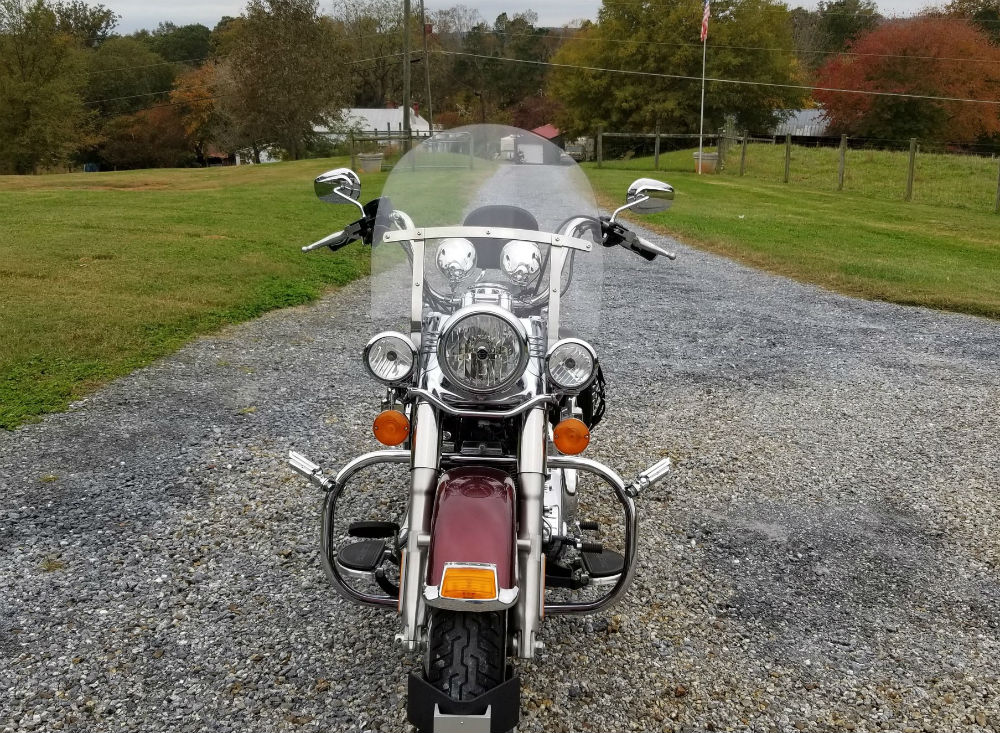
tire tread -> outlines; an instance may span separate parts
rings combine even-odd
[[[427,681],[453,699],[462,701],[474,699],[502,683],[505,677],[504,620],[502,613],[470,613],[433,609],[431,613],[426,674]]]

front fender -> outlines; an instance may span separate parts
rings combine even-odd
[[[445,605],[443,598],[437,603],[436,590],[440,585],[446,563],[465,563],[490,564],[496,567],[501,605],[506,606],[515,596],[510,591],[516,588],[516,553],[517,549],[515,485],[513,479],[503,471],[485,467],[461,467],[446,472],[439,480],[432,520],[427,570],[428,602],[432,605]],[[463,606],[471,602],[459,601]],[[487,609],[481,604],[477,604],[483,610]]]

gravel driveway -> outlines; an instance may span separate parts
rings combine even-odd
[[[609,387],[610,410],[588,453],[630,475],[665,452],[677,458],[676,473],[641,501],[642,565],[629,600],[603,617],[548,619],[543,634],[547,648],[533,664],[523,664],[525,731],[718,730],[1000,731],[1000,323],[847,298],[745,268],[718,257],[677,245],[678,262],[648,264],[618,250],[602,355]],[[333,466],[374,445],[369,432],[379,390],[364,375],[357,353],[369,337],[367,287],[360,281],[313,306],[282,311],[203,340],[102,390],[70,411],[0,437],[0,731],[401,731],[405,674],[416,662],[393,647],[394,617],[341,602],[322,576],[317,551],[319,495],[283,465],[290,447]]]

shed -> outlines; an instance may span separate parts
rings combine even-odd
[[[791,135],[795,137],[822,137],[826,135],[830,126],[825,117],[825,112],[822,106],[810,109],[788,110],[781,111],[782,116],[786,117],[785,121],[781,122],[772,129],[770,134],[778,136]]]
[[[551,142],[560,148],[564,148],[564,143],[562,133],[558,128],[551,124],[547,124],[531,130],[531,132]]]

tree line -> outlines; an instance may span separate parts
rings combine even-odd
[[[224,17],[212,28],[163,22],[154,30],[117,34],[120,18],[105,6],[76,0],[0,0],[0,173],[25,173],[89,165],[112,168],[201,165],[239,149],[252,157],[275,148],[291,159],[330,153],[330,140],[314,130],[343,127],[342,108],[395,106],[402,102],[403,34],[408,24],[412,38],[413,101],[426,116],[432,107],[435,126],[448,127],[485,120],[532,128],[552,121],[570,136],[594,134],[595,129],[695,131],[699,120],[702,47],[699,38],[702,0],[605,0],[595,20],[583,20],[561,28],[540,27],[535,13],[502,14],[490,22],[464,4],[404,19],[400,0],[337,0],[330,13],[322,13],[316,0],[249,0],[240,17]],[[707,74],[706,123],[710,130],[727,123],[762,133],[790,110],[821,103],[835,133],[879,137],[922,137],[963,143],[994,139],[1000,132],[997,106],[926,98],[997,99],[1000,82],[1000,0],[957,0],[907,21],[882,18],[872,0],[831,0],[812,10],[792,8],[776,0],[714,0],[709,28]],[[901,94],[891,97],[813,88]],[[426,98],[425,73],[430,77],[431,98]]]

